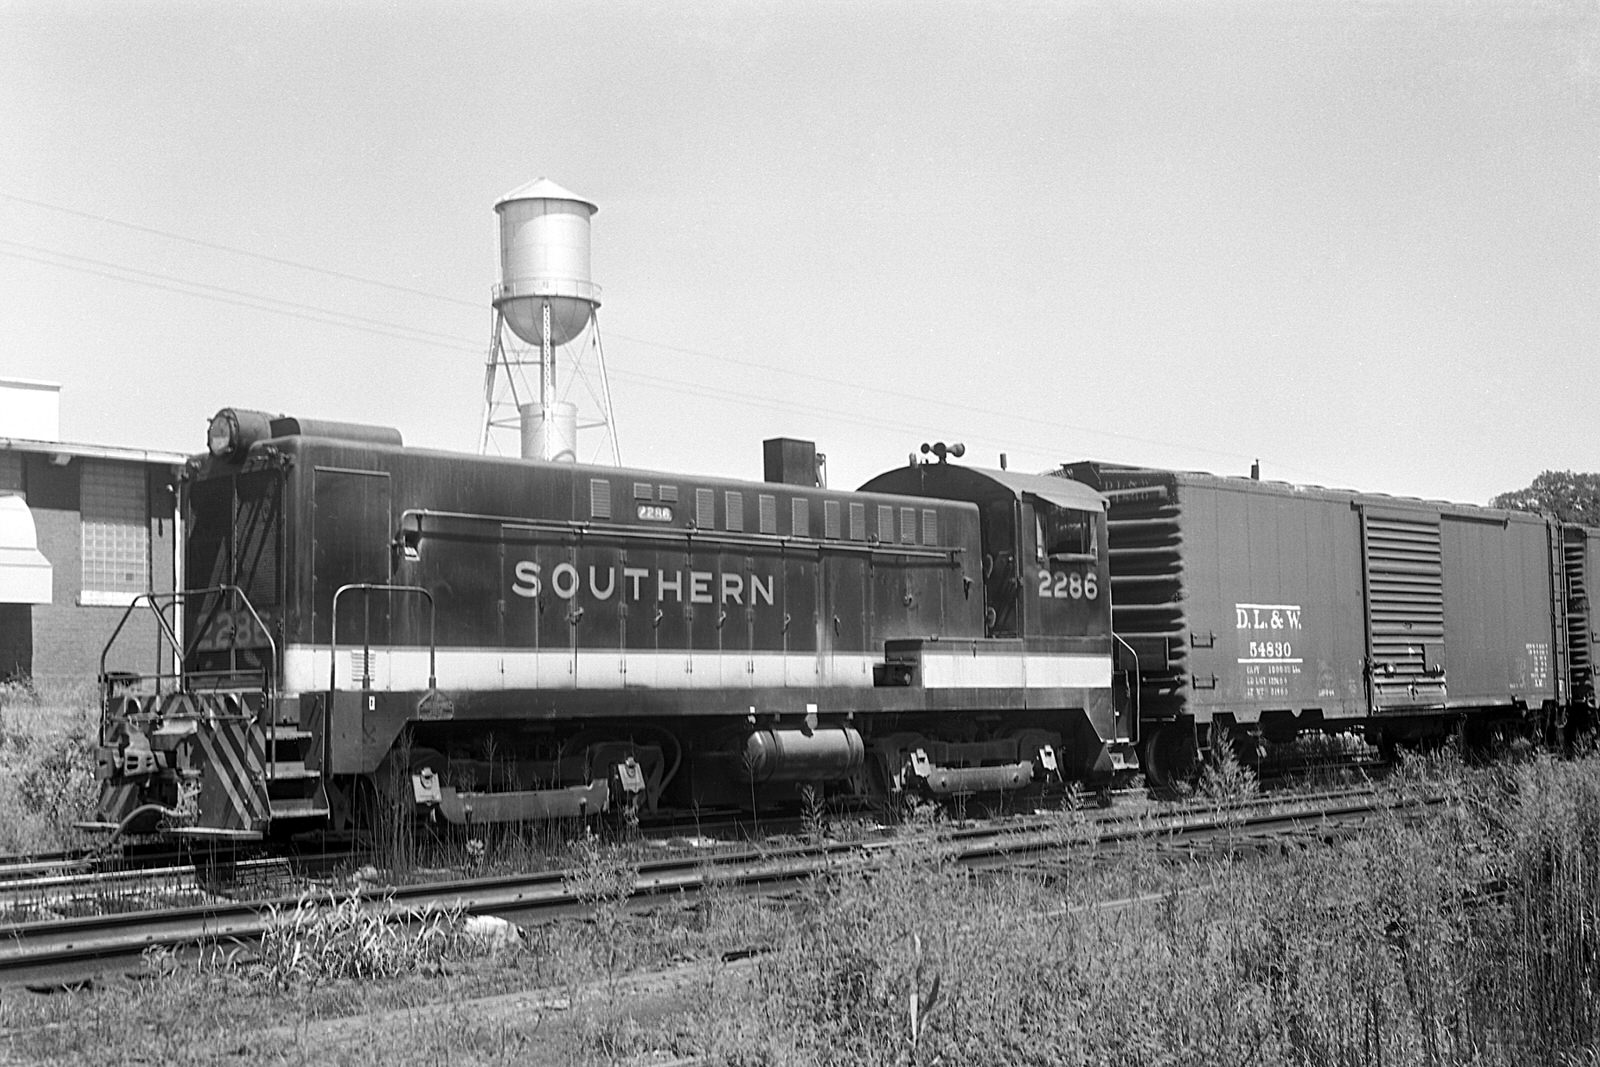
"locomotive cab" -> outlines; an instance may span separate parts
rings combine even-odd
[[[1090,488],[1065,479],[925,462],[882,475],[863,486],[862,490],[972,501],[980,508],[985,637],[997,639],[1020,639],[1032,647],[1047,648],[1065,638],[1083,648],[1109,646],[1111,632],[1107,580],[1105,498]]]
[[[1111,694],[1112,645],[1105,498],[1087,486],[1065,479],[941,463],[916,463],[870,480],[861,490],[967,501],[979,507],[984,634],[983,640],[915,639],[889,642],[889,661],[923,686],[938,686],[947,676],[990,688],[995,709],[1003,709],[1014,736],[1028,730],[1035,739],[1044,738],[1062,778],[1104,786],[1114,771],[1134,766],[1135,721],[1129,706],[1118,707]]]

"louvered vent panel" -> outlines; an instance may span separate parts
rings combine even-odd
[[[791,504],[791,535],[797,537],[810,537],[810,531],[808,499],[800,498],[794,498]]]
[[[601,519],[610,519],[612,515],[609,481],[605,479],[590,479],[591,517]]]
[[[915,544],[917,537],[917,510],[913,507],[901,507],[900,512],[900,539],[902,543]]]
[[[1176,498],[1176,486],[1169,490],[1161,472],[1126,471],[1118,474],[1119,492],[1111,498],[1107,524],[1113,631],[1136,653],[1147,708],[1165,714],[1180,714],[1187,708],[1189,670],[1187,620],[1184,608],[1183,511]]]
[[[877,537],[880,542],[893,542],[895,538],[894,531],[894,509],[887,505],[879,505],[876,510],[877,516]]]
[[[864,541],[866,537],[866,513],[864,504],[852,502],[848,505],[849,523],[849,539],[855,541]]]
[[[733,532],[742,532],[744,528],[744,499],[741,492],[734,491],[725,491],[725,521],[726,529]]]
[[[923,509],[921,515],[921,524],[922,544],[929,546],[938,545],[938,512],[933,509]]]
[[[759,532],[762,534],[773,535],[777,534],[777,507],[775,495],[770,494],[758,494]]]
[[[1369,624],[1369,643],[1375,703],[1382,707],[1442,703],[1447,686],[1443,672],[1444,612],[1440,530],[1437,517],[1408,518],[1368,515],[1364,515]]]
[[[840,502],[835,500],[824,501],[824,537],[831,539],[841,539],[841,515]]]
[[[672,485],[661,485],[658,489],[658,500],[664,503],[677,503],[679,500],[679,492],[677,487]]]
[[[649,483],[644,483],[636,482],[632,484],[632,495],[635,500],[651,500],[653,496],[653,486]]]
[[[695,489],[696,525],[702,529],[715,529],[715,495],[712,489]]]

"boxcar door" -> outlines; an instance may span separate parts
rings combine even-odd
[[[1444,606],[1440,519],[1438,512],[1382,510],[1361,505],[1364,580],[1366,601],[1369,691],[1374,710],[1443,704],[1447,693],[1444,654]]]

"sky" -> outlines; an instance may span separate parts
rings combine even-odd
[[[1258,458],[1265,478],[1470,502],[1527,485],[1542,469],[1600,470],[1600,11],[1595,0],[1050,2],[506,3],[0,1],[0,376],[60,382],[63,439],[157,450],[201,451],[209,416],[224,405],[398,427],[410,445],[477,450],[499,262],[495,201],[540,176],[600,205],[590,232],[599,342],[610,377],[616,441],[625,465],[760,479],[764,438],[816,440],[834,487],[854,487],[931,441],[964,442],[969,463],[1035,471],[1086,458],[1243,475]],[[593,341],[558,353],[558,384],[595,381]],[[600,430],[579,438],[584,458],[605,454]]]

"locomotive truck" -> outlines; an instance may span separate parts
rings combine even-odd
[[[1117,769],[1135,766],[1133,704],[1114,697],[1105,497],[1072,480],[950,464],[946,450],[845,493],[819,486],[814,446],[785,438],[768,442],[763,483],[405,448],[397,430],[227,408],[210,421],[207,446],[182,472],[183,589],[140,597],[124,617],[153,616],[163,639],[148,672],[102,672],[101,796],[90,827],[237,841],[353,826],[377,806],[392,804],[459,825],[779,803],[809,788],[849,798],[1027,793],[1078,785],[1103,790]]]

